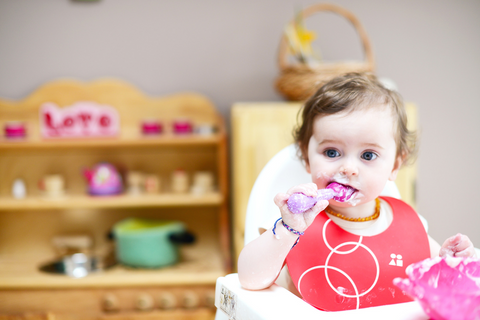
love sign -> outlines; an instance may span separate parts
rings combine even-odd
[[[117,110],[111,106],[98,104],[94,102],[78,102],[70,106],[62,108],[53,103],[44,103],[40,108],[40,127],[41,133],[44,138],[58,138],[113,136],[119,135],[120,129],[120,118]]]

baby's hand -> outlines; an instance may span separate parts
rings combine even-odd
[[[443,244],[440,250],[439,254],[442,258],[448,255],[456,257],[472,257],[477,256],[473,245],[469,238],[465,235],[458,233],[458,234],[447,239]]]
[[[287,202],[290,196],[294,193],[302,193],[307,196],[316,197],[317,195],[317,185],[313,183],[303,184],[292,188],[285,193],[280,193],[275,196],[274,200],[275,204],[279,207],[284,223],[292,228],[297,231],[303,232],[311,225],[317,215],[328,206],[329,202],[325,200],[318,201],[313,207],[306,211],[302,213],[294,214],[288,209]]]

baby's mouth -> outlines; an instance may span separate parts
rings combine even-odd
[[[336,182],[331,182],[333,183],[328,184],[327,189],[329,189],[333,190],[336,194],[337,195],[332,198],[336,201],[341,202],[346,202],[350,200],[354,197],[358,190],[350,186],[341,184]]]

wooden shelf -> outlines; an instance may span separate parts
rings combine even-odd
[[[156,298],[164,290],[175,293],[180,300],[186,290],[194,290],[200,297],[213,289],[217,279],[231,272],[228,191],[228,147],[224,120],[209,99],[199,94],[185,93],[162,97],[148,97],[129,84],[113,79],[104,79],[89,83],[67,80],[61,80],[45,84],[21,101],[0,100],[0,129],[6,122],[15,121],[25,123],[27,135],[25,140],[9,140],[0,136],[0,309],[15,314],[33,311],[58,314],[60,319],[96,319],[105,316],[103,305],[104,294],[114,290],[122,303],[118,320],[129,311],[132,319],[140,315],[135,304],[139,294],[146,292]],[[181,221],[196,237],[195,244],[180,246],[181,258],[177,264],[159,269],[133,269],[119,264],[76,280],[65,275],[43,272],[39,267],[51,264],[56,256],[51,240],[58,235],[89,235],[93,240],[92,250],[100,253],[114,245],[106,236],[117,222],[130,217],[176,220]],[[81,172],[101,162],[113,163],[122,172],[135,171],[158,176],[162,191],[171,190],[171,173],[180,168],[192,176],[196,172],[207,171],[213,174],[217,191],[202,195],[165,193],[100,197],[86,195],[85,179]],[[41,136],[39,113],[44,102],[54,103],[60,108],[66,108],[80,101],[85,101],[113,107],[118,111],[121,126],[117,137],[102,137],[46,139]],[[50,174],[61,174],[66,182],[66,196],[51,198],[39,192],[38,181]],[[171,131],[176,119],[188,119],[196,129],[205,126],[214,128],[213,134],[205,135],[198,134],[176,135]],[[165,132],[156,136],[142,136],[139,125],[146,119],[157,119],[162,122]],[[11,195],[12,184],[18,177],[24,181],[28,196],[24,199],[14,199]],[[184,318],[191,310],[178,309],[180,319],[196,319],[195,314]],[[202,319],[213,319],[213,312],[207,310]],[[159,319],[170,318],[158,310]]]
[[[15,150],[42,150],[68,148],[106,148],[137,147],[187,146],[196,145],[200,146],[217,145],[223,137],[223,134],[201,135],[192,134],[183,136],[170,134],[167,134],[156,137],[117,138],[103,138],[81,139],[58,139],[36,140],[15,140],[9,141],[4,139],[0,141],[0,151]]]
[[[0,210],[16,210],[65,209],[88,208],[92,209],[101,208],[120,208],[143,207],[201,206],[211,206],[220,205],[224,200],[222,194],[218,192],[213,192],[203,195],[181,194],[172,194],[168,193],[158,194],[149,194],[134,196],[124,195],[101,197],[97,197],[86,195],[67,195],[63,197],[51,198],[39,196],[35,197],[29,197],[22,199],[17,199],[10,197],[0,197]]]
[[[38,267],[50,261],[44,257],[34,257],[15,255],[0,255],[0,290],[3,289],[78,288],[132,287],[147,286],[214,285],[218,277],[224,276],[227,272],[223,264],[218,244],[213,243],[203,244],[182,248],[182,257],[180,262],[174,265],[158,269],[134,269],[120,265],[116,265],[106,270],[90,274],[83,278],[72,278],[62,274],[53,274],[40,271]]]

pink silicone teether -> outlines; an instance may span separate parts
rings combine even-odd
[[[335,195],[335,191],[331,189],[321,189],[317,191],[317,196],[313,197],[307,196],[301,193],[295,193],[290,196],[287,202],[287,206],[292,213],[301,213],[313,207],[318,201],[323,200],[327,200],[332,199]]]

